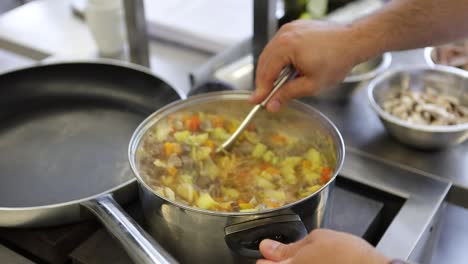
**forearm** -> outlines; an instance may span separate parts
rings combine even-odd
[[[361,52],[364,60],[377,55],[383,52],[410,49],[439,44],[462,38],[468,36],[468,0],[391,0],[385,7],[373,14],[357,21],[349,26],[359,44],[357,48],[361,48],[365,51]]]

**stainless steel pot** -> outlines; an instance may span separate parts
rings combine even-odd
[[[132,170],[140,184],[140,195],[145,217],[147,221],[147,229],[156,240],[182,263],[216,263],[221,260],[225,263],[244,263],[250,259],[255,259],[261,257],[257,247],[262,238],[270,238],[287,243],[296,241],[304,237],[310,231],[323,225],[326,213],[325,206],[332,188],[335,178],[342,166],[344,159],[344,145],[342,137],[335,126],[323,115],[313,108],[297,101],[292,102],[286,110],[274,115],[265,111],[261,112],[257,118],[265,120],[264,125],[270,123],[272,118],[284,119],[299,124],[297,133],[308,134],[320,143],[321,149],[336,160],[336,168],[332,180],[315,193],[303,199],[276,209],[249,213],[232,213],[208,211],[190,207],[186,205],[169,200],[157,194],[147,185],[138,168],[137,149],[147,130],[160,120],[168,115],[177,111],[193,109],[210,109],[231,114],[236,113],[241,116],[246,113],[251,107],[247,100],[249,93],[237,91],[211,93],[192,97],[186,100],[175,102],[159,110],[146,119],[136,130],[131,140],[129,148],[129,158]]]

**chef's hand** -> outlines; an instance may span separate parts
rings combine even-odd
[[[321,264],[387,264],[391,261],[379,252],[364,240],[358,237],[349,234],[323,229],[318,229],[313,231],[305,238],[297,242],[290,244],[284,244],[271,240],[263,240],[260,245],[260,250],[265,259],[258,260],[256,264],[271,264],[275,263],[288,264],[316,263]]]
[[[285,84],[270,101],[267,106],[268,111],[275,112],[285,105],[292,99],[315,94],[322,89],[327,88],[343,80],[354,65],[366,59],[365,51],[359,49],[358,41],[349,26],[308,20],[297,20],[282,26],[273,38],[266,46],[259,58],[256,73],[256,90],[250,101],[254,103],[259,103],[266,97],[279,73],[284,66],[291,64],[298,70],[301,76]]]

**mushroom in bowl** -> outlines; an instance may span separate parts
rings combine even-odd
[[[395,69],[384,74],[371,81],[369,85],[368,96],[371,106],[378,115],[387,130],[393,137],[406,144],[417,148],[430,149],[441,148],[464,142],[468,137],[468,72],[447,66],[436,65],[434,66],[411,66]]]

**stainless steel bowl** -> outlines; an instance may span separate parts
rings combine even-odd
[[[384,53],[384,54],[362,63],[355,66],[345,79],[342,82],[335,86],[327,89],[321,92],[316,98],[323,99],[333,101],[346,101],[351,97],[352,93],[362,82],[370,80],[387,70],[391,63],[391,57],[390,53]]]
[[[416,125],[398,118],[384,111],[381,106],[386,95],[398,86],[401,82],[402,78],[410,77],[410,89],[417,90],[421,90],[427,84],[442,94],[447,94],[459,98],[462,105],[468,106],[468,72],[452,67],[437,65],[432,66],[409,66],[396,69],[387,72],[379,76],[370,82],[368,89],[368,96],[371,106],[379,116],[389,134],[405,144],[415,147],[425,149],[430,149],[441,148],[461,143],[465,141],[468,137],[468,123],[449,126],[440,126]]]

